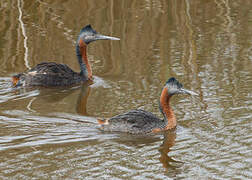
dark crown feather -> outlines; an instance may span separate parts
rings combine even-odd
[[[82,28],[81,33],[86,32],[88,32],[96,34],[97,32],[92,28],[90,24],[86,25],[86,26]]]
[[[179,89],[183,87],[184,86],[180,83],[179,82],[178,80],[177,80],[173,77],[169,79],[166,83],[166,85],[173,86]]]

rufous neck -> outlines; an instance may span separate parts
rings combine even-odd
[[[87,46],[84,41],[80,39],[76,47],[76,52],[78,59],[78,61],[80,65],[80,70],[82,71],[79,73],[87,79],[90,80],[92,79],[92,70],[88,60],[86,50],[87,50]]]
[[[176,127],[176,118],[174,113],[170,105],[170,100],[172,96],[168,94],[168,90],[165,86],[161,94],[160,101],[160,109],[164,116],[165,122],[166,123],[165,128],[166,130],[171,129]]]

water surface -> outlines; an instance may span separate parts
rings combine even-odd
[[[251,179],[252,153],[251,148],[252,90],[252,6],[250,0],[226,1],[164,1],[160,0],[146,1],[83,1],[39,1],[22,0],[12,1],[2,0],[0,4],[0,120],[0,179],[159,179]],[[16,89],[11,88],[11,76],[28,69],[43,61],[53,61],[67,64],[76,71],[80,71],[75,55],[75,41],[80,30],[85,24],[91,24],[98,32],[116,37],[120,37],[120,41],[98,41],[88,45],[88,57],[91,63],[95,77],[95,85],[55,89],[36,88]],[[137,108],[148,110],[161,117],[158,107],[158,101],[164,82],[174,75],[185,87],[198,93],[200,97],[176,96],[171,100],[178,122],[176,131],[150,136],[134,136],[118,133],[105,133],[100,131],[96,119],[100,117],[107,118]]]

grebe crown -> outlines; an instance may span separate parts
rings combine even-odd
[[[97,34],[97,32],[92,28],[90,24],[89,24],[85,26],[81,29],[80,34],[82,34],[84,32],[95,34]]]
[[[165,86],[168,90],[168,94],[172,96],[172,95],[177,94],[185,94],[194,95],[198,95],[198,94],[194,92],[183,88],[183,85],[177,80],[173,77],[171,78],[167,81]]]
[[[92,28],[90,24],[82,28],[81,32],[80,30],[80,36],[79,34],[77,42],[78,44],[80,40],[83,40],[87,45],[91,42],[98,40],[120,40],[119,38],[108,36],[103,35],[98,33]]]
[[[175,87],[179,89],[183,87],[184,86],[180,83],[179,83],[178,79],[177,81],[174,77],[170,78],[166,83],[166,85]]]

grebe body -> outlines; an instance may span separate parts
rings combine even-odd
[[[170,99],[173,95],[178,94],[184,94],[197,95],[197,94],[189,90],[184,89],[180,83],[174,78],[170,78],[166,83],[162,91],[160,98],[160,103],[159,108],[164,117],[163,119],[160,119],[156,116],[150,112],[138,109],[127,112],[113,117],[109,119],[102,120],[98,120],[98,123],[101,124],[101,129],[104,131],[124,132],[132,134],[142,134],[155,133],[167,130],[173,129],[177,126],[175,115],[170,105]]]
[[[21,73],[16,75],[12,77],[12,83],[14,87],[21,86],[47,86],[51,87],[56,86],[70,86],[78,84],[93,79],[92,74],[92,70],[87,57],[86,51],[88,43],[98,40],[121,40],[118,38],[112,37],[99,34],[94,30],[92,29],[91,25],[86,25],[81,31],[78,37],[76,45],[76,53],[77,57],[80,67],[80,72],[75,72],[68,66],[64,64],[60,64],[53,62],[44,62],[39,64],[25,73]]]

